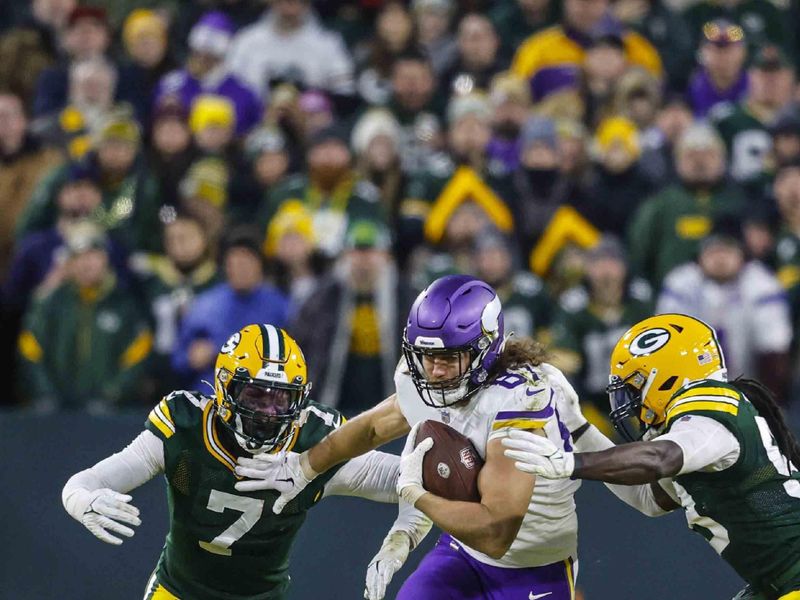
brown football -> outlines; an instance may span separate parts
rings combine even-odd
[[[427,420],[419,427],[416,440],[417,444],[429,437],[433,438],[434,444],[426,454],[423,461],[423,486],[431,493],[450,500],[476,502],[480,500],[478,488],[478,474],[484,463],[471,441],[453,428],[440,422]]]

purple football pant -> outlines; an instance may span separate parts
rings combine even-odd
[[[521,568],[505,568],[488,565],[480,562],[465,552],[449,534],[442,534],[434,549],[427,554],[418,567],[404,583],[397,596],[397,600],[536,600],[575,600],[575,568],[571,559],[539,567]]]

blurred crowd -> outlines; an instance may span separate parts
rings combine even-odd
[[[546,342],[552,361],[571,377],[598,424],[609,407],[604,393],[611,347],[629,325],[652,312],[685,312],[715,326],[732,374],[760,377],[785,403],[791,399],[800,368],[800,149],[800,0],[237,0],[33,0],[0,4],[0,355],[13,384],[2,403],[43,411],[76,408],[100,412],[146,406],[172,388],[208,391],[217,352],[231,332],[250,322],[266,321],[286,327],[306,351],[315,398],[353,415],[390,393],[404,318],[416,293],[438,276],[455,272],[475,274],[495,286],[504,304],[507,330]]]

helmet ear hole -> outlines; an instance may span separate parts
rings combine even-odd
[[[674,375],[665,380],[658,389],[661,391],[668,391],[672,389],[675,385],[677,381],[678,377]]]

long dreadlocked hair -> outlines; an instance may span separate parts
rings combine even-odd
[[[792,433],[785,420],[781,409],[773,393],[765,386],[756,380],[740,377],[731,382],[735,387],[740,390],[755,407],[760,415],[765,419],[783,456],[796,467],[800,467],[800,445]]]

